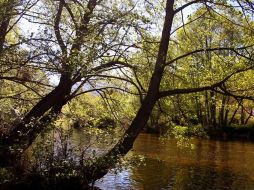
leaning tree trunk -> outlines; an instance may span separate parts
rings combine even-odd
[[[66,97],[71,93],[72,82],[69,77],[63,74],[61,78],[58,86],[47,95],[38,102],[31,110],[22,120],[19,124],[17,124],[11,132],[5,135],[1,136],[0,147],[1,147],[0,152],[1,165],[12,165],[21,155],[31,144],[33,142],[40,132],[42,132],[47,126],[60,112],[63,106],[66,102]],[[9,151],[12,149],[19,150],[17,151]]]
[[[174,6],[174,1],[170,0],[167,0],[166,10],[166,14],[160,43],[159,50],[155,66],[155,69],[152,76],[147,93],[143,101],[141,106],[132,122],[130,126],[126,131],[123,139],[111,150],[111,154],[117,152],[121,154],[125,154],[131,149],[136,138],[147,122],[154,106],[158,99],[160,84],[163,74],[169,43],[170,33],[174,15],[173,4]]]
[[[85,176],[88,182],[90,182],[100,178],[104,176],[108,171],[117,161],[118,156],[127,154],[128,151],[132,149],[134,142],[138,135],[141,131],[146,125],[151,113],[154,106],[158,99],[160,84],[162,78],[166,60],[168,50],[170,34],[171,29],[174,16],[174,9],[173,11],[174,0],[167,0],[166,9],[166,13],[160,44],[157,58],[154,71],[152,75],[147,93],[136,115],[128,129],[125,132],[122,139],[104,156],[98,159],[94,165],[94,167],[90,167],[85,169]]]
[[[68,96],[70,95],[73,82],[71,78],[72,69],[67,65],[69,64],[64,63],[63,66],[64,71],[61,75],[60,81],[57,87],[53,90],[47,95],[39,101],[14,129],[8,135],[4,135],[0,134],[1,138],[0,141],[0,161],[1,159],[0,165],[5,165],[3,160],[7,157],[5,152],[10,152],[8,147],[15,147],[19,149],[20,153],[16,152],[11,154],[10,158],[13,156],[15,159],[19,157],[29,146],[35,139],[39,133],[43,131],[47,125],[51,122],[54,117],[51,115],[58,115],[61,110],[62,106],[66,104]],[[83,15],[82,20],[77,30],[77,36],[73,43],[69,58],[77,54],[80,50],[83,42],[82,37],[88,32],[87,27],[88,23],[90,22],[91,16],[95,7],[99,1],[95,0],[89,0],[87,6],[88,11]],[[57,40],[62,51],[63,56],[65,61],[67,60],[66,55],[67,55],[66,48],[62,41],[60,32],[59,31],[59,26],[64,2],[60,1],[59,6],[55,20],[54,27],[55,32]],[[12,163],[9,159],[7,163]]]
[[[252,110],[254,109],[251,108],[250,112],[247,114],[249,114],[246,120],[245,119],[244,125],[247,125],[249,120],[253,115],[253,111]]]
[[[238,103],[238,105],[234,112],[233,113],[230,120],[228,124],[230,126],[233,122],[235,118],[235,116],[241,105],[242,104],[242,100],[241,99]]]

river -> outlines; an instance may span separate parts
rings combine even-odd
[[[250,142],[234,141],[225,141],[193,139],[191,142],[195,145],[194,149],[178,147],[176,141],[172,139],[164,140],[162,141],[157,135],[141,134],[137,139],[134,145],[133,154],[141,155],[145,157],[145,164],[127,169],[117,174],[110,172],[101,179],[96,182],[95,186],[103,190],[129,190],[133,189],[138,190],[163,190],[167,189],[178,190],[254,190],[254,143]]]

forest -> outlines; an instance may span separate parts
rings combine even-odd
[[[252,148],[254,137],[254,85],[253,81],[254,71],[254,3],[249,0],[94,0],[0,0],[0,189],[102,189],[96,186],[97,181],[113,170],[124,170],[131,165],[141,168],[145,159],[138,153],[129,159],[128,155],[135,151],[135,142],[142,144],[146,142],[142,135],[151,135],[152,138],[170,142],[174,139],[178,142],[173,146],[184,146],[183,151],[193,151],[193,138],[201,142],[228,143],[244,141]],[[227,186],[233,189],[254,189],[254,181],[250,179],[250,186],[239,187]],[[163,189],[163,187],[127,187],[123,189]],[[156,151],[149,143],[147,150]],[[177,189],[188,189],[182,185]]]

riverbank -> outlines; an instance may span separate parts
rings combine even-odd
[[[229,140],[241,140],[254,141],[254,126],[232,126],[228,127],[225,127],[213,129],[210,129],[206,130],[207,133],[209,137],[214,139]]]
[[[147,128],[147,129],[143,131],[143,133],[152,134],[162,135],[167,134],[171,134],[175,135],[180,133],[182,135],[189,136],[193,136],[203,138],[207,138],[221,140],[239,140],[254,141],[254,126],[252,125],[243,126],[241,125],[235,125],[224,127],[218,127],[214,128],[212,127],[208,128],[204,128],[199,125],[195,125],[197,126],[178,126],[170,127],[166,130],[165,127],[161,130],[154,128]]]

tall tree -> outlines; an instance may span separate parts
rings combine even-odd
[[[31,11],[32,17],[28,14],[29,21],[40,25],[42,31],[25,37],[24,42],[30,49],[30,53],[27,55],[29,62],[24,66],[41,69],[46,73],[52,73],[59,76],[59,83],[48,93],[41,98],[24,116],[21,122],[14,127],[8,134],[1,134],[1,152],[3,163],[6,152],[12,147],[20,150],[20,153],[9,153],[15,158],[27,148],[28,148],[40,132],[60,113],[63,106],[80,92],[84,93],[98,90],[99,81],[103,78],[112,78],[135,84],[127,78],[112,75],[111,70],[121,69],[125,67],[131,68],[134,67],[120,60],[128,56],[128,49],[135,47],[135,35],[131,40],[126,36],[128,32],[135,32],[139,30],[143,30],[143,26],[137,25],[138,22],[141,25],[145,17],[140,16],[135,10],[135,5],[130,1],[126,2],[126,6],[120,6],[116,3],[112,5],[107,1],[103,2],[99,0],[90,0],[86,3],[68,2],[63,1],[53,2],[48,1],[43,4],[46,11],[42,17],[38,13],[39,10],[37,6]],[[89,85],[90,89],[86,91],[82,90],[84,85]],[[17,77],[2,77],[4,80],[9,79],[17,79]],[[111,12],[103,11],[112,6]],[[30,82],[26,79],[25,82]]]

